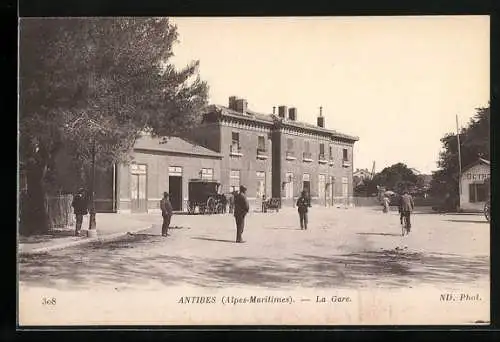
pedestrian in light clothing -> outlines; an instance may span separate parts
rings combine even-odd
[[[310,202],[306,191],[302,191],[301,195],[298,199],[296,203],[296,205],[298,209],[300,224],[301,230],[307,230],[308,218],[308,209],[310,206]]]
[[[163,220],[162,229],[162,236],[168,236],[168,231],[172,215],[173,215],[173,211],[168,192],[164,192],[164,196],[160,202],[160,206],[162,213]]]
[[[405,191],[403,195],[400,200],[401,215],[406,218],[407,225],[408,231],[411,227],[411,219],[410,221],[411,214],[414,209],[414,202],[413,198],[409,193],[408,191]]]
[[[390,204],[390,200],[388,196],[384,196],[383,201],[383,211],[384,213],[388,213]]]
[[[76,217],[76,221],[75,236],[79,236],[83,220],[83,216],[88,214],[88,197],[86,193],[84,188],[79,188],[75,195],[73,196],[72,205]]]
[[[242,236],[244,229],[245,217],[249,210],[249,205],[246,196],[246,187],[240,185],[240,189],[239,193],[236,193],[234,197],[234,215],[236,223],[237,232],[236,241],[238,243],[243,243]]]

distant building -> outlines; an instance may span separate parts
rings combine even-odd
[[[355,187],[364,183],[362,182],[367,179],[371,179],[372,177],[372,175],[370,171],[367,170],[369,169],[356,169],[353,173],[353,183],[354,187]]]
[[[485,202],[490,198],[489,180],[490,178],[490,161],[480,158],[476,162],[466,167],[462,172],[461,179],[460,178],[461,186],[460,203],[459,205],[461,210],[465,211],[478,212],[483,211]]]

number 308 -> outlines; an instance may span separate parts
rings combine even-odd
[[[55,305],[56,303],[56,298],[52,297],[53,298],[47,298],[43,297],[42,300],[42,304],[45,305]]]

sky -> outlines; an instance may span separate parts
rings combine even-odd
[[[460,125],[464,127],[475,112],[475,108],[487,105],[489,98],[489,16],[421,16],[417,17],[281,17],[171,18],[178,28],[179,42],[174,47],[173,63],[180,68],[193,60],[200,60],[200,76],[210,87],[209,100],[211,104],[228,105],[228,98],[232,95],[247,99],[249,110],[271,114],[273,106],[297,107],[297,120],[314,124],[321,105],[325,119],[325,127],[359,137],[354,146],[354,168],[372,168],[372,162],[376,162],[376,173],[395,163],[401,162],[424,173],[436,170],[438,157],[441,147],[440,138],[447,133],[456,132],[456,114]]]

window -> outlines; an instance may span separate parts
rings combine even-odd
[[[240,170],[231,170],[230,173],[230,191],[239,191],[240,181]]]
[[[306,153],[310,152],[310,145],[309,141],[305,141],[304,144],[304,150]]]
[[[201,171],[201,179],[206,180],[213,180],[213,169],[211,168],[202,168]]]
[[[319,159],[325,159],[325,145],[322,143],[320,143],[319,148],[320,146]]]
[[[258,147],[257,145],[258,150],[263,151],[265,151],[265,137],[263,136],[258,136]]]
[[[238,145],[239,147],[239,133],[237,132],[232,132],[232,144]]]
[[[329,159],[332,160],[333,160],[333,150],[332,146],[329,146]]]
[[[289,152],[293,151],[293,139],[289,138],[287,140],[287,151],[291,151]]]
[[[172,176],[182,176],[182,167],[174,166],[170,167],[169,168],[169,175]]]
[[[343,161],[347,161],[349,160],[348,157],[348,149],[344,148],[343,151]]]
[[[240,148],[239,133],[237,132],[232,132],[232,142],[230,148],[230,153],[233,155],[238,155],[240,152]]]
[[[486,185],[484,184],[480,184],[472,183],[474,184],[469,184],[469,201],[470,203],[481,202],[485,202],[487,199],[487,192]]]

